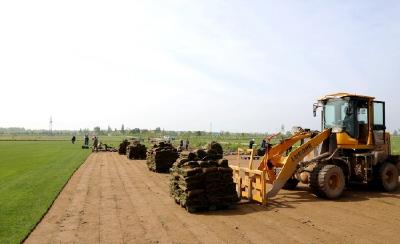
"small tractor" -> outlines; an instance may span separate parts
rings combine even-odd
[[[385,119],[385,103],[381,101],[375,101],[374,97],[343,93],[339,93],[324,96],[313,106],[314,118],[316,115],[318,108],[322,108],[321,115],[322,132],[313,131],[300,129],[290,137],[273,146],[268,146],[258,168],[253,170],[253,159],[251,155],[248,167],[232,166],[238,193],[240,197],[266,204],[267,199],[275,196],[281,188],[294,189],[299,182],[309,185],[313,193],[319,197],[334,199],[341,196],[346,186],[352,183],[363,183],[380,187],[383,191],[394,191],[398,187],[400,164],[399,156],[392,155],[390,135],[386,132]]]

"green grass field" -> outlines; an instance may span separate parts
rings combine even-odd
[[[395,136],[397,137],[392,137],[392,154],[399,155],[400,155],[400,136]]]
[[[41,218],[73,172],[83,163],[89,154],[91,150],[82,150],[78,144],[73,145],[67,141],[0,141],[0,243],[19,243],[29,232]]]

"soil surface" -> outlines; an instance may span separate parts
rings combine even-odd
[[[301,186],[295,191],[280,191],[277,197],[270,200],[267,207],[252,203],[242,203],[229,210],[190,214],[176,204],[169,194],[169,175],[150,172],[143,160],[130,160],[115,153],[93,153],[74,175],[59,196],[50,210],[28,238],[25,243],[334,243],[397,243],[400,239],[400,189],[393,193],[382,193],[368,190],[364,187],[348,190],[341,199],[334,201],[320,199],[311,194],[306,186]]]

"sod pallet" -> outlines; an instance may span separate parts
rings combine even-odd
[[[127,146],[127,156],[129,159],[133,159],[140,160],[146,159],[147,154],[147,149],[145,145],[139,143],[135,143]]]
[[[147,151],[147,157],[146,159],[149,170],[156,172],[169,172],[169,170],[178,157],[178,152],[176,148],[172,146],[172,144],[164,142],[161,142],[157,144],[154,144],[152,148]]]
[[[213,159],[215,155],[211,154],[204,157],[202,149],[195,152],[187,154],[181,154],[180,158],[175,162],[170,170],[170,193],[174,200],[189,212],[195,212],[222,209],[227,208],[233,205],[239,200],[236,191],[232,176],[232,170],[228,165],[228,160],[224,159]]]

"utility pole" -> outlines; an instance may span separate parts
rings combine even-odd
[[[49,130],[51,136],[52,134],[53,122],[52,117],[51,115],[49,123]]]

